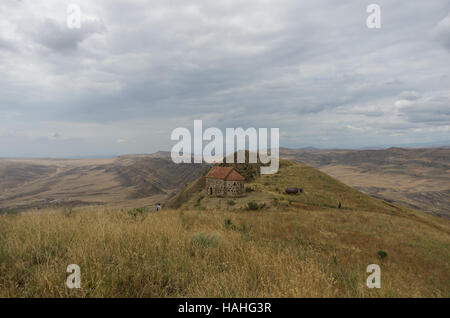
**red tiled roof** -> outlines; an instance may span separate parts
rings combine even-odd
[[[246,179],[242,176],[236,171],[235,171],[233,167],[225,167],[213,166],[206,176],[206,178],[210,178],[221,179],[231,181],[242,181]]]
[[[230,181],[243,181],[246,179],[241,175],[237,172],[237,171],[233,169],[231,173],[225,178],[225,180]]]
[[[223,167],[213,166],[206,176],[208,178],[225,179],[225,177],[234,169],[231,167]]]

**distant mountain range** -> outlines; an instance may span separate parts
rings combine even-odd
[[[280,148],[280,156],[298,162],[313,166],[347,184],[373,196],[381,198],[387,201],[395,202],[427,212],[439,215],[450,216],[450,147],[430,148],[392,148],[377,150],[309,150]]]
[[[0,209],[6,210],[17,209],[44,208],[55,205],[63,206],[94,205],[98,204],[119,206],[150,205],[165,200],[170,194],[203,174],[207,169],[207,165],[175,164],[161,153],[150,155],[135,155],[104,159],[0,159]]]
[[[143,206],[164,202],[207,171],[210,166],[206,164],[173,164],[168,151],[159,151],[153,154],[124,155],[113,158],[79,159],[0,159],[0,210],[39,208],[54,206],[104,205]],[[450,148],[443,147],[439,148],[432,147],[412,149],[398,148],[354,150],[320,150],[310,147],[301,149],[280,148],[280,157],[314,167],[356,189],[386,201],[399,203],[432,214],[450,217]]]

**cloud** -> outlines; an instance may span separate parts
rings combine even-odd
[[[432,97],[426,97],[413,101],[404,101],[401,103],[397,102],[396,104],[399,108],[400,115],[406,118],[410,122],[415,123],[419,123],[423,124],[428,123],[446,125],[450,125],[450,98],[447,96],[434,96]]]
[[[420,98],[421,96],[421,94],[416,91],[404,91],[398,96],[402,99],[407,100],[416,100]]]
[[[203,119],[206,126],[229,127],[279,127],[283,137],[280,144],[288,146],[320,145],[326,147],[368,146],[408,140],[444,140],[442,130],[448,125],[445,100],[435,100],[449,96],[448,50],[441,49],[448,39],[448,18],[441,14],[450,11],[448,1],[418,2],[381,0],[382,29],[372,30],[366,27],[366,5],[359,2],[339,2],[324,0],[309,2],[290,0],[271,1],[261,0],[174,1],[149,3],[141,0],[121,1],[117,0],[77,1],[83,13],[81,29],[69,29],[66,24],[66,3],[56,0],[0,2],[0,114],[16,114],[9,118],[0,115],[0,127],[32,136],[35,143],[44,142],[40,137],[52,136],[56,130],[62,136],[56,140],[83,140],[78,152],[88,155],[93,149],[107,153],[148,152],[171,147],[170,134],[173,128],[192,125],[194,119]],[[23,148],[30,144],[19,139]]]
[[[32,35],[34,41],[56,52],[64,52],[76,50],[81,43],[94,34],[102,34],[106,29],[101,20],[91,19],[83,21],[80,28],[68,28],[66,24],[52,19],[47,19],[39,25]]]
[[[0,51],[5,50],[5,51],[14,52],[16,51],[16,47],[13,42],[7,39],[0,37]]]
[[[440,21],[433,30],[432,33],[435,38],[440,42],[441,42],[444,47],[448,50],[450,51],[450,13]]]

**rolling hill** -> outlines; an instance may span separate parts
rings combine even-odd
[[[37,212],[0,214],[0,297],[276,297],[450,297],[450,221],[381,200],[358,191],[314,168],[282,159],[280,169],[275,175],[256,176],[247,181],[245,196],[238,198],[208,198],[204,196],[203,176],[196,179],[170,199],[160,213],[133,209],[128,211],[121,206],[80,206],[67,211],[51,207]],[[65,274],[67,264],[78,264],[82,270],[82,289],[64,288]],[[381,288],[367,288],[367,266],[375,263],[381,268]],[[303,187],[303,193],[296,195],[283,194],[285,186]],[[134,201],[137,208],[140,201]]]
[[[246,194],[241,198],[232,198],[206,197],[204,188],[205,180],[203,175],[190,184],[182,191],[168,200],[166,204],[166,208],[204,210],[219,208],[225,208],[231,210],[242,210],[248,207],[249,202],[255,202],[267,208],[279,208],[320,209],[337,208],[340,202],[343,209],[357,211],[372,211],[389,214],[407,213],[408,209],[373,197],[363,193],[343,183],[312,167],[282,159],[280,163],[280,170],[274,175],[262,175],[245,182]],[[284,190],[289,187],[296,187],[304,189],[302,193],[295,195],[286,194]]]
[[[172,163],[168,152],[161,151],[150,155],[133,155],[104,159],[0,159],[0,210],[22,210],[55,206],[108,205],[129,207],[137,205],[146,206],[165,201],[173,196],[208,169],[208,165],[176,165]],[[280,148],[280,155],[284,158],[316,168],[352,187],[365,193],[390,203],[396,203],[438,216],[450,217],[450,148],[403,149],[399,148],[363,150],[340,150],[294,149]]]
[[[170,159],[170,153],[161,151],[150,155],[133,155],[104,159],[0,159],[0,210],[21,210],[59,206],[108,205],[129,207],[138,205],[146,206],[165,201],[183,189],[185,185],[199,177],[208,169],[208,165],[174,165]],[[365,193],[390,203],[396,203],[438,216],[450,217],[450,148],[401,149],[397,148],[370,150],[341,150],[293,149],[281,148],[280,155],[284,158],[316,168],[352,187]]]
[[[208,166],[202,165],[174,164],[163,152],[153,155],[146,155],[124,156],[107,159],[78,159],[74,160],[54,159],[0,159],[0,209],[7,210],[24,210],[34,208],[44,208],[54,206],[111,205],[133,206],[137,204],[144,206],[165,200],[167,196],[203,174]]]
[[[450,148],[421,148],[413,149],[397,148],[366,150],[341,150],[293,149],[281,148],[280,153],[281,157],[312,166],[361,191],[389,202],[394,202],[438,216],[450,217]]]

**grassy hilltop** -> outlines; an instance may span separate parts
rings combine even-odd
[[[0,296],[67,297],[286,297],[450,297],[450,222],[373,198],[353,189],[310,167],[283,160],[277,175],[259,176],[245,184],[247,191],[243,198],[205,198],[203,191],[203,178],[198,179],[169,201],[160,213],[149,212],[144,209],[128,210],[100,207],[91,207],[0,215]],[[67,265],[74,263],[81,267],[81,290],[70,290],[65,285]],[[367,266],[376,263],[381,266],[381,289],[366,288]],[[298,195],[287,195],[282,192],[286,186],[302,187],[304,192]],[[338,202],[342,203],[342,209],[337,208]]]
[[[450,217],[450,148],[446,147],[430,148],[395,148],[372,150],[340,150],[294,149],[280,148],[280,157],[312,166],[363,192],[379,198],[438,216]]]
[[[190,184],[182,191],[166,203],[166,207],[171,208],[196,209],[203,209],[224,208],[238,210],[247,207],[249,202],[255,202],[268,208],[287,208],[308,209],[338,208],[339,201],[346,210],[373,211],[381,213],[395,214],[401,211],[406,212],[408,210],[366,195],[311,167],[286,160],[280,160],[280,168],[278,173],[273,175],[263,175],[251,179],[245,183],[246,196],[242,198],[207,198],[204,190],[205,180],[203,176]],[[298,195],[288,195],[283,191],[288,187],[298,187],[303,189],[303,193]]]

